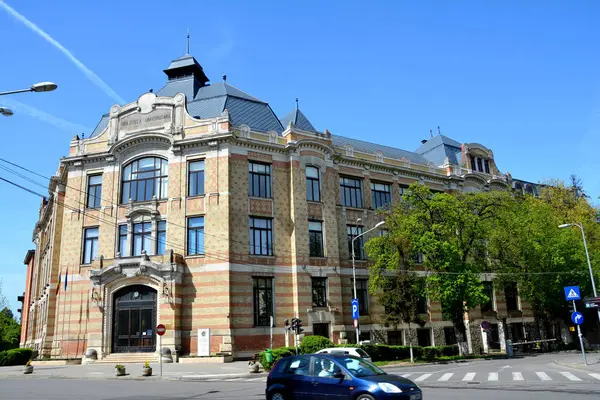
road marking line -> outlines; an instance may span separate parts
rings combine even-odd
[[[401,376],[405,378],[410,376],[414,374],[410,373],[407,373],[409,374],[402,374]]]
[[[437,380],[440,381],[447,381],[455,374],[453,373],[447,373],[445,374]]]
[[[498,381],[498,373],[496,372],[490,372],[488,376],[488,381]]]
[[[467,373],[463,379],[463,381],[472,381],[474,378],[476,374],[477,373],[473,373],[469,372],[471,373]]]
[[[553,380],[544,372],[536,372],[536,375],[543,381],[548,381]]]
[[[572,381],[581,381],[581,379],[569,372],[561,372],[559,373],[568,379]]]
[[[590,376],[596,379],[600,380],[600,374],[596,373],[589,373]]]
[[[524,378],[521,372],[512,372],[513,380],[518,381],[523,381],[524,379]]]
[[[430,374],[424,374],[415,379],[414,381],[423,381],[431,376],[432,374],[428,373]]]

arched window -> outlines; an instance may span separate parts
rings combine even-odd
[[[130,198],[134,201],[150,201],[155,195],[157,199],[163,199],[167,198],[168,167],[168,162],[163,159],[155,157],[146,157],[134,161],[129,164],[123,169],[122,182],[121,203],[128,203]]]

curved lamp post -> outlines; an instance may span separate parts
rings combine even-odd
[[[39,83],[33,84],[30,88],[3,92],[0,92],[0,95],[4,95],[20,93],[29,92],[46,92],[55,90],[59,86],[52,82],[41,82]]]
[[[561,228],[565,228],[573,226],[577,226],[581,230],[583,242],[587,260],[589,271],[594,297],[598,297],[598,295],[595,284],[593,273],[588,251],[583,224],[581,223],[568,223],[566,224],[562,224],[557,227]],[[598,318],[600,322],[600,309],[598,309]]]
[[[353,283],[354,299],[357,299],[356,274],[355,263],[355,250],[354,244],[355,240],[376,229],[380,227],[385,224],[385,221],[381,221],[372,228],[352,238],[351,243],[351,249],[353,276]],[[357,346],[359,343],[359,329],[357,325],[356,330],[356,340]],[[361,220],[359,217],[356,222],[357,222],[357,227],[358,229],[358,224]]]

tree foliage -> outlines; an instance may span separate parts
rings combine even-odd
[[[21,330],[20,324],[14,319],[12,312],[9,308],[6,307],[0,311],[0,351],[7,350],[19,347],[19,343]]]

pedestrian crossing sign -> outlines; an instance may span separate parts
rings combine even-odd
[[[579,300],[581,299],[580,290],[578,286],[567,286],[569,287],[564,287],[564,291],[565,295],[567,301]]]

